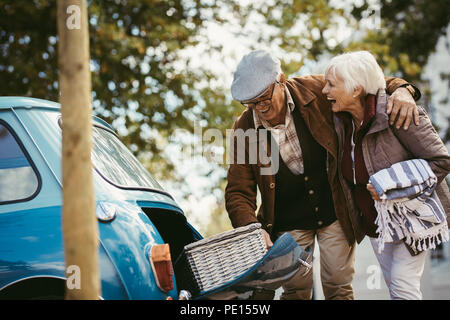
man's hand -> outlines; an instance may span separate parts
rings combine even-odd
[[[267,249],[270,249],[273,245],[272,241],[271,240],[270,236],[267,232],[266,230],[262,229],[263,237],[265,241]]]
[[[381,201],[381,199],[375,189],[371,183],[368,183],[366,187],[369,192],[371,195],[373,200],[380,201]]]
[[[393,93],[389,99],[387,106],[387,114],[390,114],[390,123],[392,126],[398,114],[398,118],[396,122],[396,128],[399,129],[403,125],[404,130],[408,129],[414,116],[414,121],[416,125],[419,125],[419,113],[418,108],[414,100],[409,91],[405,88],[397,88]]]

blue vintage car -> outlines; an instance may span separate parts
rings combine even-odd
[[[37,299],[60,298],[64,296],[66,274],[61,221],[62,205],[61,149],[60,104],[49,101],[23,97],[0,97],[0,299]],[[176,269],[171,278],[172,286],[162,285],[158,279],[160,275],[151,262],[150,251],[156,245],[169,244],[172,261],[182,253],[184,246],[203,238],[188,222],[182,210],[172,198],[118,139],[112,127],[98,117],[94,117],[92,162],[94,166],[94,184],[99,233],[99,264],[102,290],[100,299],[179,299],[181,293],[186,297],[181,284],[191,275]],[[305,253],[287,233],[277,240],[264,257],[244,274],[213,290],[198,293],[191,298],[197,299],[210,298],[237,298],[254,289],[275,288],[291,277],[302,268]]]

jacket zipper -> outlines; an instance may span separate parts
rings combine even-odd
[[[355,187],[357,183],[356,180],[356,171],[355,166],[356,168],[355,161],[355,154],[354,156],[355,149],[354,136],[355,130],[355,126],[353,120],[352,123],[352,128],[351,145],[351,154],[352,162],[353,180]],[[362,210],[359,210],[359,215],[363,217]]]
[[[352,127],[351,144],[351,155],[352,161],[353,179],[354,185],[356,185],[356,179],[355,164],[354,153],[355,149],[354,138],[355,126],[353,120],[352,123]]]

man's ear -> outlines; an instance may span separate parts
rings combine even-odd
[[[355,98],[360,97],[365,95],[365,94],[364,90],[362,86],[359,86],[353,90],[353,98]]]

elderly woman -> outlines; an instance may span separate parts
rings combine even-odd
[[[370,238],[375,253],[379,262],[392,299],[421,299],[420,282],[424,267],[426,251],[412,251],[410,246],[406,244],[409,235],[392,239],[384,244],[383,248],[379,248],[380,218],[375,203],[381,199],[369,180],[374,174],[403,161],[414,159],[424,159],[437,179],[436,192],[447,215],[450,211],[450,196],[447,185],[444,179],[450,171],[450,157],[446,148],[433,127],[425,111],[420,107],[420,124],[410,126],[409,130],[399,129],[390,124],[386,112],[388,97],[386,92],[383,72],[372,55],[366,51],[358,51],[344,54],[333,58],[326,69],[325,76],[326,84],[322,91],[331,103],[339,145],[339,173],[350,209],[359,213],[360,221],[352,221],[354,228],[362,228]],[[443,237],[448,239],[448,228],[444,212],[442,222],[445,233]]]

